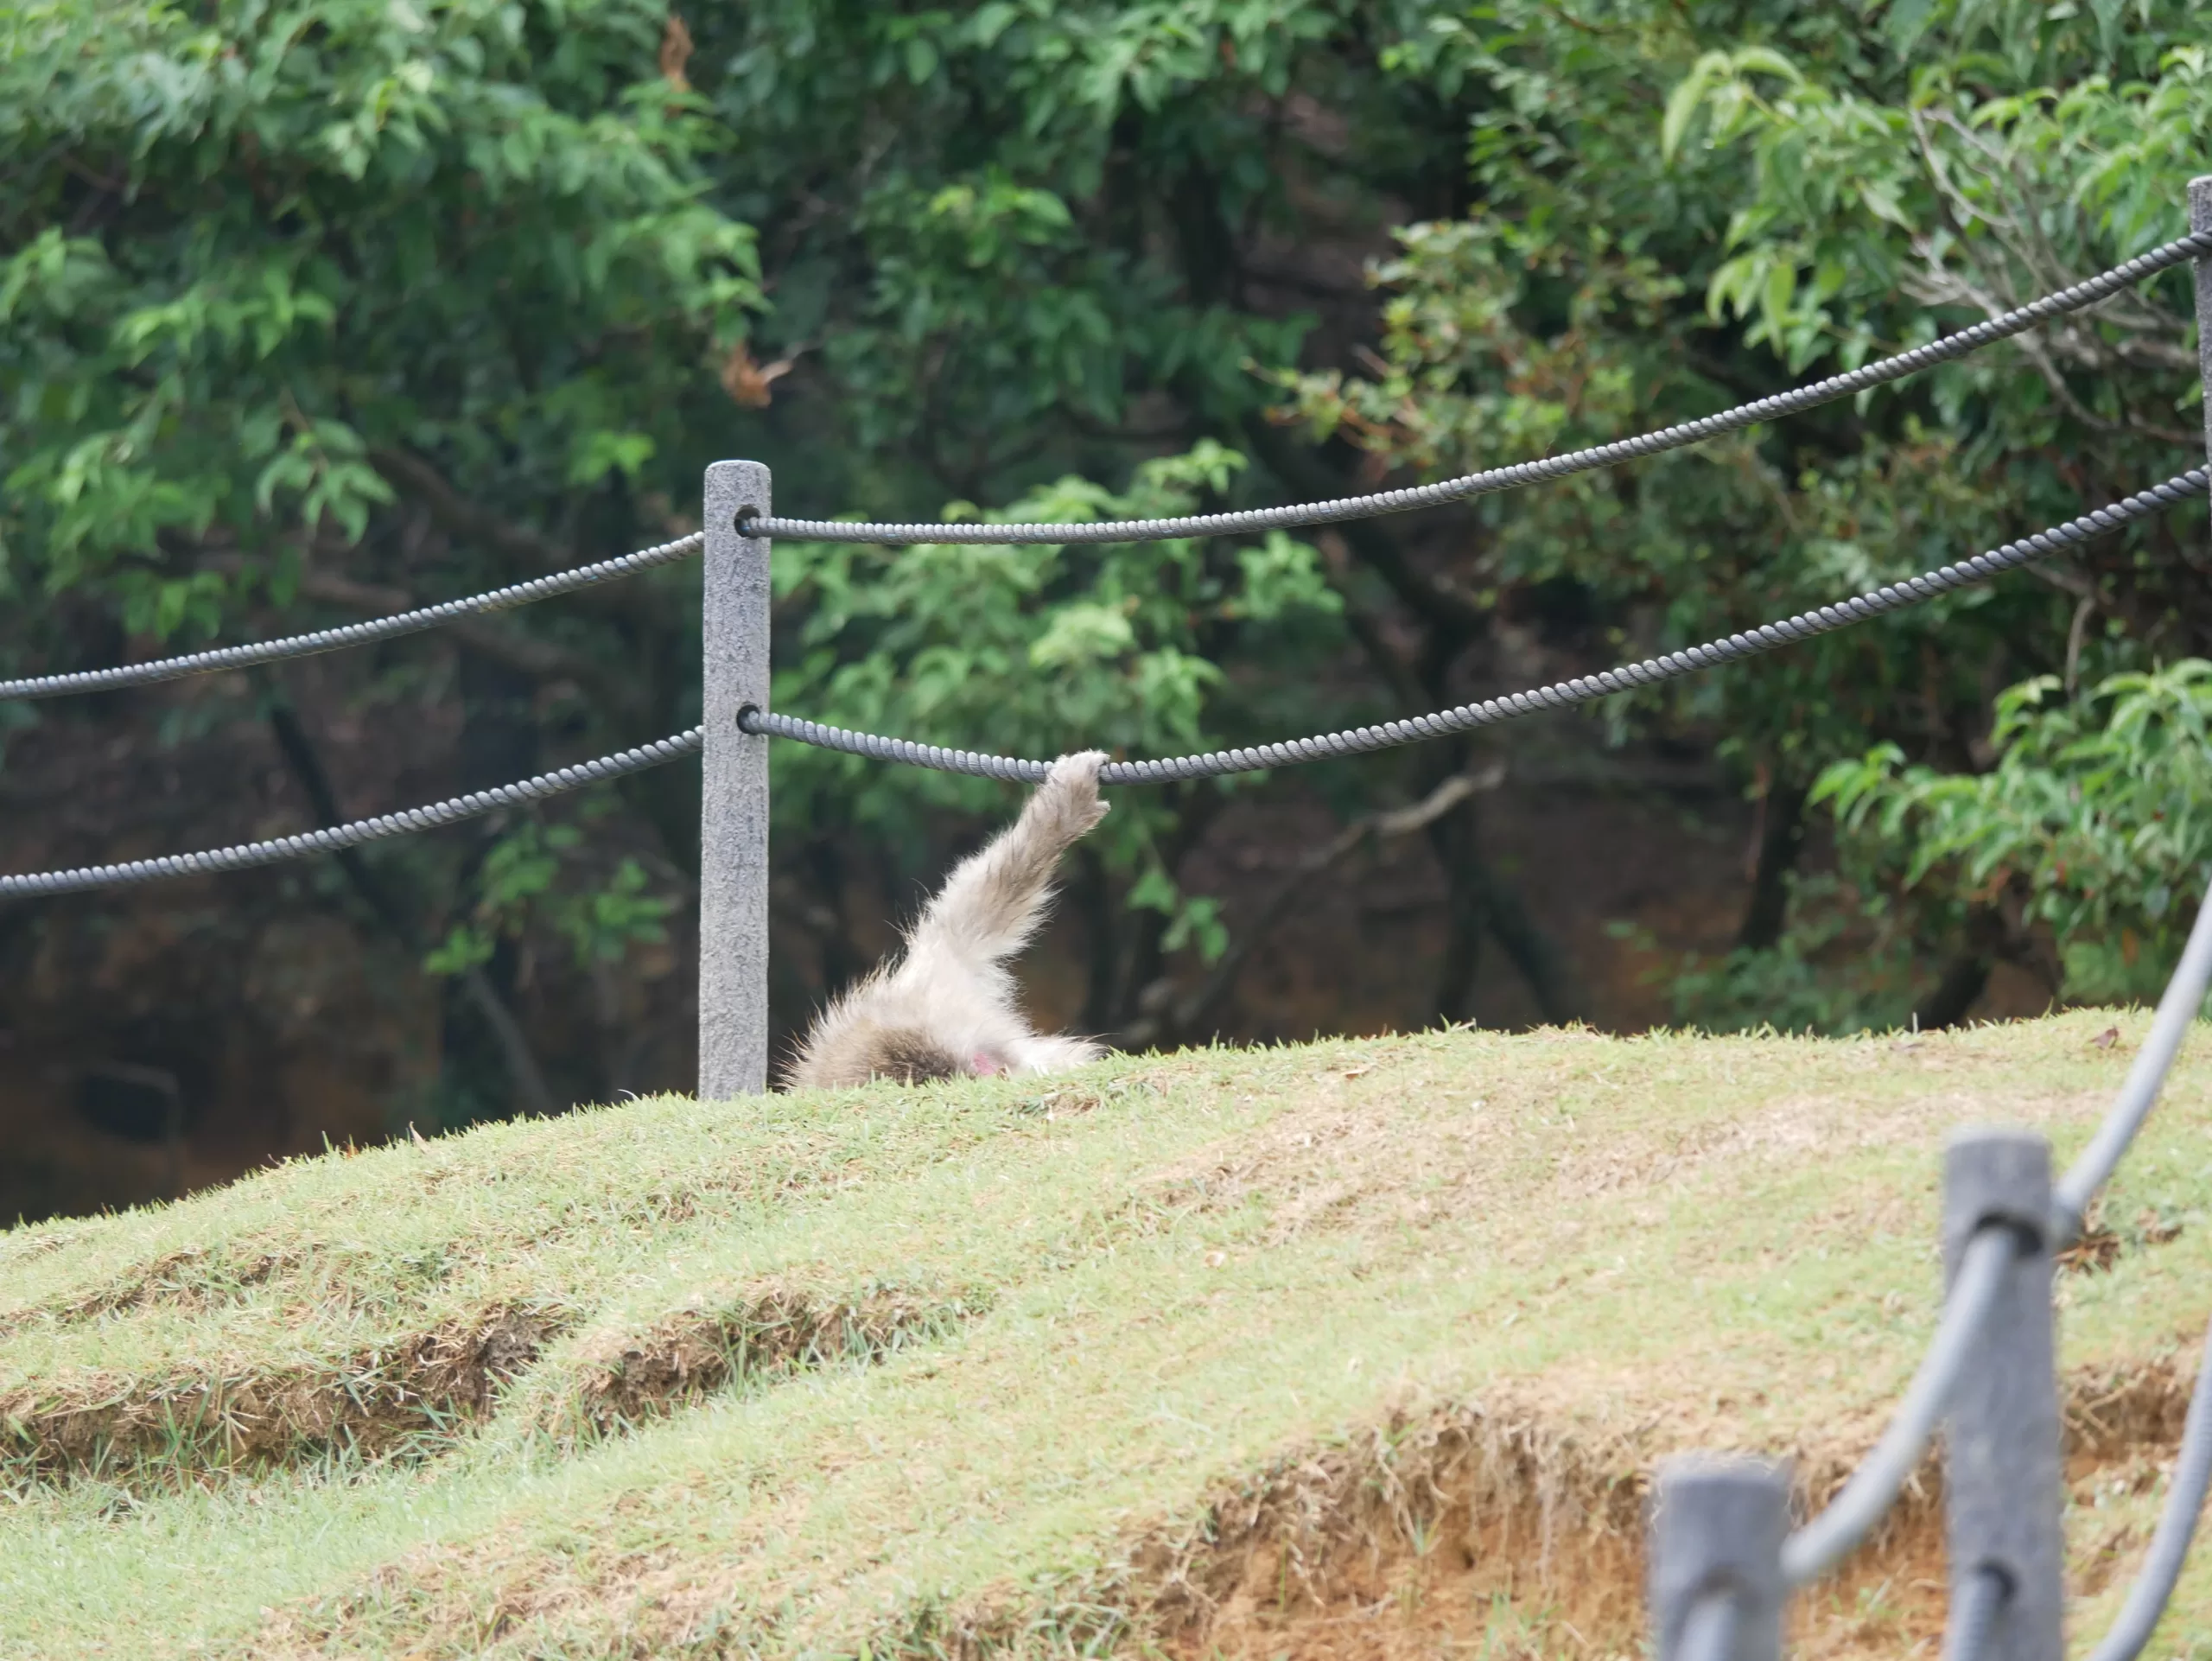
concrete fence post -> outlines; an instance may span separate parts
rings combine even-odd
[[[1684,1455],[1661,1462],[1649,1528],[1649,1602],[1657,1661],[1780,1661],[1785,1584],[1780,1562],[1789,1526],[1789,1481],[1783,1467],[1761,1460]]]
[[[768,739],[739,730],[738,716],[747,706],[767,709],[769,697],[770,541],[738,533],[740,516],[772,513],[770,469],[754,461],[721,461],[705,473],[702,652],[703,755],[700,866],[699,1098],[706,1102],[760,1093],[766,1088],[769,821]]]
[[[1942,1232],[1947,1281],[1955,1278],[1967,1242],[1984,1227],[2009,1229],[2017,1241],[2015,1257],[1982,1328],[1980,1346],[1952,1391],[1946,1423],[1944,1491],[1952,1616],[1962,1626],[1986,1626],[1980,1661],[2063,1661],[2063,1481],[2049,1233],[2051,1187],[2050,1147],[2041,1136],[2018,1130],[1976,1129],[1956,1133],[1946,1149]]]

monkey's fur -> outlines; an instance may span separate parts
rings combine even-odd
[[[835,1087],[886,1079],[908,1084],[966,1074],[1038,1074],[1074,1066],[1105,1053],[1090,1041],[1035,1033],[1020,1011],[1007,962],[1029,941],[1044,915],[1058,858],[1109,811],[1098,795],[1097,774],[1105,755],[1088,751],[1057,760],[1014,825],[956,869],[907,935],[905,952],[836,1000],[814,1022],[786,1074],[787,1088]]]

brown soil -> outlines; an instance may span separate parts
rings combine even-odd
[[[687,1312],[639,1334],[586,1339],[582,1345],[577,1387],[564,1393],[549,1419],[554,1429],[574,1429],[579,1422],[602,1434],[625,1424],[667,1415],[736,1381],[781,1377],[841,1361],[875,1361],[907,1344],[940,1337],[988,1307],[979,1296],[943,1302],[888,1293],[854,1301],[823,1300],[803,1289],[767,1287],[753,1289],[729,1308]]]
[[[1046,1652],[1166,1654],[1181,1661],[1427,1661],[1438,1656],[1613,1658],[1643,1653],[1643,1473],[1667,1452],[1669,1432],[1647,1423],[1619,1437],[1583,1438],[1549,1429],[1534,1403],[1400,1412],[1351,1441],[1302,1450],[1217,1493],[1194,1514],[1109,1547],[1104,1570],[1044,1594],[1008,1588],[954,1608],[908,1608],[868,1642],[875,1656],[975,1658]],[[1940,1469],[1929,1460],[1879,1531],[1834,1577],[1793,1601],[1789,1647],[1813,1661],[1936,1653],[1945,1605]],[[467,1563],[442,1555],[389,1564],[358,1592],[276,1611],[246,1652],[267,1660],[331,1653],[364,1608],[410,1606],[418,1656],[468,1655],[574,1599],[579,1588],[562,1586],[505,1585],[493,1617],[465,1596]],[[2083,1372],[2067,1381],[2068,1480],[2081,1499],[2093,1487],[2150,1489],[2177,1441],[2192,1379],[2169,1360],[2126,1372]],[[653,1615],[628,1639],[701,1656],[782,1652],[799,1640],[766,1607],[703,1642],[691,1624],[705,1589],[688,1579],[644,1601]],[[2075,1595],[2094,1594],[2132,1563],[2144,1540],[2124,1528],[2090,1538],[2079,1505],[2071,1552]],[[1839,1488],[1863,1448],[1801,1447],[1794,1467],[1805,1511]],[[635,1608],[636,1583],[601,1588]],[[638,1572],[655,1581],[664,1567],[646,1562]]]
[[[361,1352],[277,1371],[211,1366],[155,1378],[79,1373],[0,1391],[0,1469],[45,1482],[92,1476],[130,1486],[160,1486],[240,1471],[302,1464],[340,1448],[359,1456],[437,1453],[495,1410],[506,1387],[534,1371],[571,1321],[552,1310],[497,1309]],[[603,1434],[635,1421],[662,1416],[718,1389],[845,1361],[873,1362],[908,1343],[938,1337],[985,1309],[981,1297],[932,1301],[893,1293],[842,1301],[773,1284],[747,1289],[719,1307],[702,1308],[633,1334],[586,1335],[575,1366],[537,1417],[550,1430]]]
[[[455,1422],[478,1419],[490,1407],[502,1384],[531,1365],[562,1322],[544,1312],[506,1309],[355,1354],[276,1371],[212,1365],[158,1378],[127,1378],[93,1374],[22,1384],[0,1395],[0,1466],[45,1481],[92,1476],[133,1486],[169,1486],[198,1475],[305,1461],[338,1448],[368,1455],[388,1454],[421,1438],[448,1435]]]
[[[1547,1433],[1535,1410],[1444,1410],[1381,1426],[1363,1441],[1281,1461],[1246,1485],[1217,1496],[1197,1519],[1138,1542],[1111,1588],[1070,1588],[1069,1608],[1110,1609],[1128,1638],[1142,1632],[1176,1658],[1266,1658],[1268,1661],[1412,1661],[1447,1655],[1611,1657],[1642,1654],[1645,1626],[1643,1474],[1666,1449],[1636,1435],[1601,1447]],[[1834,1576],[1793,1601],[1790,1651],[1817,1661],[1934,1652],[1941,1645],[1946,1594],[1939,1464],[1929,1460],[1877,1536]],[[2144,1368],[2080,1373],[2066,1381],[2068,1481],[2081,1498],[2100,1485],[2141,1491],[2154,1484],[2178,1441],[2193,1380],[2169,1359]],[[932,1637],[966,1654],[1001,1650],[1039,1614],[1007,1603],[976,1607]],[[2113,1537],[2071,1541],[2075,1595],[2098,1593],[2144,1543],[2124,1530]],[[1804,1511],[1840,1488],[1861,1449],[1806,1448],[1794,1463]]]

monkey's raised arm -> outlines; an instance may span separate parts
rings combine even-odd
[[[1020,1011],[1006,961],[1025,945],[1039,920],[1060,856],[1108,811],[1096,790],[1103,754],[1090,752],[1060,758],[1010,828],[955,869],[911,931],[902,962],[878,971],[835,1000],[814,1022],[785,1076],[793,1087],[838,1086],[887,1077],[910,1082],[963,1074],[1033,1073],[1063,1070],[1103,1053],[1093,1041],[1035,1034]]]
[[[978,965],[999,963],[1022,949],[1040,920],[1059,859],[1065,850],[1100,822],[1109,808],[1098,796],[1097,774],[1107,756],[1099,751],[1060,757],[1027,803],[1015,824],[955,869],[918,920],[910,936],[910,950],[916,958],[939,952]]]

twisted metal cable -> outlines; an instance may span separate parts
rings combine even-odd
[[[2010,1263],[2012,1235],[1993,1225],[1970,1240],[1928,1353],[1885,1435],[1825,1511],[1784,1542],[1783,1572],[1790,1585],[1802,1585],[1827,1571],[1861,1541],[1891,1505],[1923,1451]],[[2113,1171],[2145,1121],[2212,979],[2212,896],[2207,897],[2159,1005],[2152,1029],[2095,1136],[2055,1189],[2046,1243],[2054,1253],[2077,1237],[2087,1206]],[[2212,1472],[2212,1332],[2208,1332],[2206,1353],[2192,1399],[2173,1492],[2145,1569],[2113,1633],[2092,1661],[2131,1661],[2148,1637],[2178,1575]],[[1974,1648],[1946,1646],[1946,1661],[1971,1661],[1981,1640]],[[1977,1610],[1966,1608],[1955,1616],[1955,1629]]]
[[[2088,1661],[2133,1661],[2149,1640],[2169,1601],[2189,1552],[2212,1477],[2212,1329],[2209,1329],[2167,1498],[2145,1562],[2112,1628],[2092,1652]]]
[[[1987,579],[2202,493],[2211,475],[2198,468],[2120,501],[1975,557],[1745,633],[1607,671],[1423,716],[1263,746],[1158,760],[1110,762],[1101,769],[1101,784],[1153,784],[1275,767],[1329,757],[1363,754],[1486,726],[1541,710],[1567,708],[1756,655],[1893,611]],[[749,706],[738,717],[741,729],[882,760],[1015,781],[1035,782],[1046,775],[1048,761],[961,751],[833,727]]]
[[[695,534],[606,561],[376,620],[267,641],[207,650],[182,656],[99,670],[0,681],[0,699],[33,699],[162,682],[200,673],[308,656],[427,630],[462,616],[493,613],[588,588],[696,554],[704,547],[703,533]]]
[[[1765,421],[1814,408],[1961,357],[2061,315],[2093,305],[2134,283],[2188,260],[2212,253],[2212,230],[2187,235],[2084,281],[1925,345],[1791,391],[1624,440],[1421,486],[1313,503],[1179,518],[1052,524],[874,523],[761,517],[740,521],[743,534],[836,542],[890,544],[1098,544],[1169,539],[1324,524],[1441,505],[1582,473],[1685,447]]]
[[[543,799],[655,767],[702,749],[704,729],[694,728],[688,732],[514,783],[413,809],[282,838],[208,851],[68,870],[0,876],[0,898],[60,894],[104,887],[134,884],[171,876],[212,874],[253,868],[310,854],[334,851],[368,842],[454,824],[505,806]]]
[[[2096,1136],[2055,1187],[2052,1198],[2052,1251],[2061,1251],[2078,1236],[2089,1203],[2115,1168],[2155,1103],[2174,1058],[2202,1005],[2212,975],[2212,885],[2209,889],[2180,958],[2158,1004],[2152,1027]]]
[[[1801,1587],[1825,1574],[1860,1543],[1886,1513],[1920,1461],[1951,1393],[1974,1351],[2013,1260],[2018,1236],[2002,1224],[1986,1225],[1967,1242],[1934,1336],[1917,1371],[1882,1437],[1822,1512],[1789,1536],[1782,1549],[1782,1569],[1788,1585]]]

